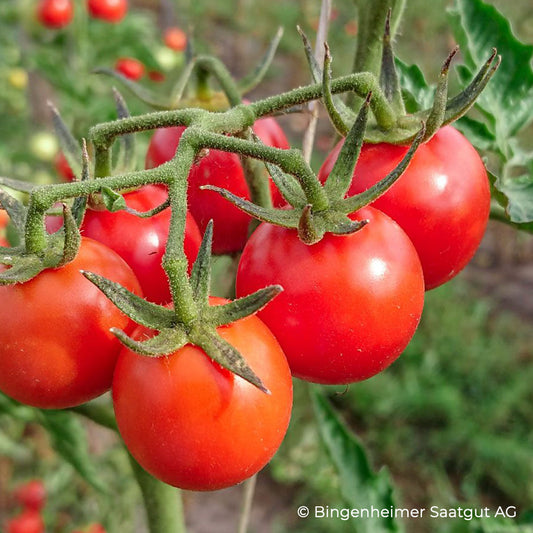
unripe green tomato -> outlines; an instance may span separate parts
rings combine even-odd
[[[53,160],[59,148],[57,140],[53,134],[46,132],[39,132],[32,136],[30,140],[30,150],[34,156],[43,161],[49,162]]]

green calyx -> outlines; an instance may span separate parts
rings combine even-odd
[[[365,225],[367,221],[354,221],[348,215],[367,205],[386,192],[401,175],[407,167],[419,145],[423,142],[426,134],[425,125],[419,123],[418,131],[407,153],[397,167],[373,187],[362,193],[349,197],[345,197],[350,185],[355,166],[364,140],[372,94],[369,92],[346,138],[337,160],[326,182],[322,186],[317,177],[305,163],[300,152],[293,151],[292,157],[286,160],[271,147],[272,159],[265,164],[274,182],[285,199],[292,209],[281,209],[259,206],[224,189],[212,186],[203,186],[204,189],[216,191],[241,210],[262,221],[297,230],[300,239],[305,243],[311,245],[321,240],[325,233],[344,235],[356,232]],[[276,164],[272,164],[274,159],[278,155]]]
[[[137,323],[154,330],[155,334],[146,340],[135,340],[119,329],[112,330],[119,340],[130,349],[145,356],[158,357],[171,354],[187,344],[193,344],[204,350],[208,356],[225,368],[267,393],[268,391],[260,379],[247,364],[239,352],[218,334],[216,328],[236,321],[252,314],[262,308],[283,289],[278,286],[271,286],[245,297],[221,305],[209,306],[211,247],[213,226],[211,221],[207,226],[197,258],[194,264],[188,283],[192,298],[187,320],[177,309],[154,304],[137,296],[118,284],[93,273],[83,272],[84,276],[97,286],[119,309]]]
[[[18,236],[19,245],[15,247],[0,247],[0,264],[9,267],[0,271],[0,284],[7,284],[20,283],[30,280],[44,270],[51,268],[57,268],[73,260],[77,254],[81,239],[78,229],[78,225],[72,210],[67,204],[62,204],[63,227],[52,235],[47,234],[42,227],[42,231],[45,235],[45,246],[38,252],[29,252],[26,245],[27,225],[27,217],[28,209],[18,200],[0,188],[0,207],[5,209]],[[10,180],[1,180],[3,185],[9,184]]]

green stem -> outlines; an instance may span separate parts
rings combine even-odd
[[[164,483],[147,473],[130,455],[130,461],[134,475],[139,485],[142,495],[147,516],[148,526],[150,533],[185,533],[186,531],[181,493],[173,487]]]
[[[356,73],[369,72],[379,79],[381,63],[383,34],[388,11],[391,9],[391,40],[393,40],[405,7],[406,0],[358,0],[358,24],[359,32],[357,38],[357,45],[352,72]],[[354,95],[349,95],[348,103],[352,108],[356,108],[358,102]]]
[[[100,192],[105,186],[115,190],[132,188],[151,183],[169,183],[172,179],[174,165],[167,163],[154,169],[103,178],[96,180],[86,180],[77,182],[54,184],[35,188],[30,195],[25,230],[25,241],[27,253],[39,253],[46,248],[47,236],[44,223],[45,213],[56,203],[65,199],[86,196]]]
[[[205,116],[208,112],[204,110],[193,108],[168,111],[161,111],[117,120],[96,125],[89,130],[89,139],[93,144],[98,152],[110,148],[116,137],[132,133],[152,130],[160,128],[182,125],[186,126],[190,125],[193,121]]]
[[[318,179],[304,159],[300,151],[293,149],[281,149],[247,141],[242,139],[200,130],[194,133],[196,148],[211,148],[230,152],[234,152],[254,158],[272,163],[278,166],[284,171],[296,177],[300,182],[308,200],[316,211],[325,210],[329,205],[329,201]],[[193,132],[193,128],[189,128],[187,132]]]
[[[198,313],[196,304],[188,276],[188,261],[184,251],[184,241],[186,228],[187,192],[188,176],[197,152],[195,145],[189,140],[194,134],[194,128],[190,128],[182,135],[177,153],[171,162],[174,170],[174,176],[168,185],[169,189],[169,200],[171,211],[171,217],[166,248],[162,263],[164,269],[168,277],[176,316],[178,320],[186,326],[191,325],[196,318]]]
[[[257,480],[257,474],[245,481],[244,486],[244,494],[240,519],[238,529],[238,533],[246,533],[248,529],[253,499],[254,494]]]
[[[395,114],[379,85],[377,77],[367,71],[334,79],[331,83],[331,94],[345,93],[353,91],[358,96],[365,98],[368,93],[372,92],[371,108],[380,127],[387,130],[394,126],[396,119]],[[257,118],[288,109],[323,97],[323,85],[319,83],[289,91],[280,95],[273,96],[250,104]]]
[[[115,417],[112,409],[110,406],[91,403],[88,403],[70,408],[70,410],[85,417],[90,420],[101,426],[114,431],[118,431]]]
[[[196,68],[198,69],[198,73],[208,73],[214,76],[220,85],[224,93],[227,97],[231,107],[238,105],[242,102],[241,93],[236,83],[224,64],[216,58],[211,56],[200,56],[196,58]]]
[[[281,111],[322,98],[323,94],[322,84],[318,83],[254,102],[248,105],[240,105],[223,113],[209,114],[206,110],[196,109],[187,109],[156,112],[122,119],[97,125],[91,128],[89,132],[89,138],[95,146],[97,151],[109,148],[117,136],[165,127],[181,125],[188,126],[204,122],[209,125],[215,119],[219,133],[237,133],[245,128],[235,129],[236,110],[240,108],[241,114],[245,108],[253,113],[255,119]],[[395,115],[389,103],[383,93],[375,76],[369,73],[364,72],[337,78],[331,82],[331,94],[338,94],[352,91],[364,98],[371,91],[373,95],[371,108],[380,127],[384,129],[389,129],[395,125]]]

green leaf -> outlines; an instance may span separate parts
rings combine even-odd
[[[321,437],[339,477],[341,495],[349,506],[353,508],[387,510],[396,505],[393,496],[393,488],[389,473],[384,467],[376,474],[372,469],[365,450],[359,440],[345,425],[334,410],[330,403],[315,386],[312,390],[312,402]],[[361,519],[357,521],[357,531],[365,533],[401,532],[403,527],[392,517],[379,517],[373,512],[369,518]]]
[[[477,105],[486,113],[492,114],[495,118],[495,133],[500,143],[504,144],[506,139],[513,136],[533,119],[533,72],[531,65],[533,54],[533,46],[524,45],[514,36],[509,22],[496,8],[485,3],[481,0],[456,0],[454,9],[450,11],[450,16],[456,38],[460,45],[466,65],[472,70],[485,59],[491,49],[496,48],[502,57],[502,64],[478,100]]]
[[[423,73],[417,65],[409,65],[396,58],[395,63],[400,84],[404,98],[404,102],[408,113],[414,113],[424,109],[431,108],[435,90],[434,86],[430,86],[426,81]]]
[[[480,150],[496,150],[497,148],[495,142],[496,139],[494,134],[489,129],[486,124],[468,116],[463,116],[453,125],[464,134],[476,148]]]
[[[533,222],[533,175],[524,175],[516,178],[511,178],[504,181],[496,179],[494,185],[498,191],[504,194],[508,204],[504,206],[511,221],[520,224],[524,224]]]
[[[102,483],[98,472],[96,466],[92,461],[88,448],[86,435],[83,427],[75,415],[66,411],[42,410],[40,413],[40,422],[47,430],[51,438],[53,446],[57,453],[63,457],[68,463],[72,465],[85,481],[99,491],[106,492],[107,488]]]

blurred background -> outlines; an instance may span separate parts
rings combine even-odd
[[[471,265],[450,283],[429,293],[420,328],[404,354],[390,369],[366,382],[343,388],[327,388],[332,400],[361,439],[376,470],[386,465],[395,481],[398,504],[405,507],[456,506],[480,507],[515,506],[524,513],[533,507],[533,238],[491,221],[485,240]],[[246,97],[252,100],[307,84],[310,78],[296,24],[314,40],[320,7],[319,0],[225,0],[221,3],[210,0],[130,0],[128,13],[118,24],[89,18],[81,0],[75,0],[74,21],[60,30],[47,29],[36,19],[36,0],[1,0],[0,5],[0,176],[43,184],[62,180],[58,151],[47,101],[53,102],[77,138],[86,137],[89,126],[117,117],[111,90],[117,80],[91,72],[97,67],[115,68],[119,57],[139,59],[146,71],[138,82],[153,94],[167,95],[186,59],[182,46],[165,44],[165,30],[174,26],[194,36],[195,50],[218,56],[238,79],[250,71],[260,59],[279,26],[285,29],[276,57],[263,83]],[[17,485],[34,477],[44,480],[48,495],[44,513],[48,532],[69,532],[98,520],[111,532],[145,531],[139,492],[131,477],[128,460],[113,434],[84,421],[87,444],[99,474],[114,496],[110,498],[98,492],[57,455],[44,429],[37,422],[4,414],[0,403],[0,524],[18,511],[13,492]],[[269,467],[260,474],[252,518],[251,532],[320,531],[354,531],[351,522],[299,520],[296,515],[298,505],[342,506],[336,475],[319,440],[303,384],[295,382],[295,411],[287,439]],[[454,44],[446,16],[447,0],[410,0],[397,39],[397,55],[407,63],[418,63],[431,83],[436,80],[441,64]],[[217,493],[185,495],[186,516],[193,532],[236,531],[242,486]],[[333,75],[350,73],[358,25],[353,1],[334,0],[329,42],[333,57]],[[533,3],[529,0],[491,0],[512,22],[514,33],[524,42],[533,43]],[[325,117],[321,117],[311,165],[317,170],[336,138]],[[406,524],[407,531],[476,531],[467,521],[416,521]],[[293,146],[300,147],[308,116],[293,114],[279,119]],[[132,114],[147,112],[150,108],[120,87]],[[138,168],[142,168],[149,135],[137,135]],[[524,136],[531,151],[531,128]]]

